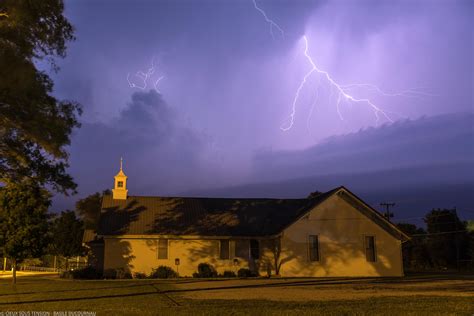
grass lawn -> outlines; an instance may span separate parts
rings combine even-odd
[[[474,277],[420,276],[416,277],[375,279],[371,278],[343,279],[339,278],[321,279],[251,279],[244,280],[234,279],[202,280],[191,279],[169,280],[99,280],[95,281],[65,280],[56,277],[39,275],[19,277],[17,287],[11,287],[9,279],[0,278],[0,311],[94,311],[98,315],[234,315],[313,315],[317,314],[328,315],[470,315],[474,315]]]

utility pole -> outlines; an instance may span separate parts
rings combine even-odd
[[[380,203],[380,205],[385,207],[386,211],[384,214],[384,217],[389,221],[391,220],[389,219],[395,215],[391,212],[390,211],[390,207],[394,207],[396,205],[395,203],[391,203],[383,202],[384,203]]]

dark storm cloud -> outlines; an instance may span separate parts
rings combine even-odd
[[[301,198],[316,190],[323,192],[342,185],[346,186],[378,210],[382,201],[392,201],[397,203],[395,221],[409,221],[423,224],[422,217],[429,209],[456,206],[462,219],[472,219],[474,184],[474,115],[470,113],[426,117],[416,120],[408,120],[377,128],[371,128],[347,135],[335,136],[307,149],[298,151],[261,151],[254,157],[253,174],[250,184],[213,189],[189,191],[190,195],[230,197],[276,197]]]
[[[331,137],[320,143],[304,150],[286,151],[272,151],[264,150],[256,154],[254,161],[254,172],[261,181],[271,181],[320,175],[341,174],[348,174],[384,170],[441,165],[451,165],[474,164],[474,129],[474,115],[470,113],[463,113],[421,118],[417,120],[411,120],[399,121],[393,124],[362,130],[356,133]],[[472,173],[466,174],[452,173],[449,177],[449,181],[463,181],[469,179]],[[416,179],[406,178],[407,181],[418,181],[421,185],[430,176],[421,177],[417,175]],[[374,187],[378,187],[387,180],[381,179],[380,183],[373,183]]]
[[[79,184],[80,196],[111,186],[119,157],[124,156],[132,194],[178,194],[183,190],[260,181],[282,179],[333,172],[365,172],[403,168],[412,164],[431,165],[438,162],[456,164],[460,158],[473,159],[462,150],[471,136],[457,137],[449,129],[443,134],[435,134],[451,123],[441,121],[429,131],[425,129],[409,129],[419,117],[472,111],[473,61],[473,1],[269,1],[256,1],[285,32],[284,38],[272,39],[268,23],[254,7],[252,0],[232,1],[66,1],[67,14],[77,29],[77,41],[71,45],[55,83],[58,96],[79,101],[84,105],[83,128],[78,131],[71,148],[71,170]],[[370,97],[394,119],[395,125],[378,128],[374,113],[367,105],[341,103],[340,110],[344,119],[340,119],[327,82],[316,91],[317,80],[313,76],[302,91],[296,110],[294,127],[289,132],[281,132],[280,127],[288,117],[296,90],[311,66],[304,55],[303,35],[307,35],[311,57],[339,83],[372,83],[389,92],[398,92],[410,88],[422,88],[431,95],[416,97],[386,97],[354,90],[358,97]],[[165,75],[159,86],[160,93],[137,93],[127,82],[127,74],[149,69],[152,56],[156,56],[156,75]],[[309,112],[317,91],[320,96],[311,117]],[[451,176],[463,181],[463,176],[453,171]],[[419,174],[420,179],[433,179]]]
[[[121,111],[132,91],[126,81],[127,74],[149,68],[152,56],[157,56],[157,72],[166,77],[160,84],[160,89],[168,101],[192,119],[193,125],[209,132],[229,156],[241,155],[248,161],[250,151],[263,146],[285,149],[302,149],[332,135],[357,131],[360,127],[375,126],[374,112],[367,106],[342,104],[340,109],[346,120],[340,121],[334,102],[328,102],[329,87],[323,85],[320,99],[308,125],[309,108],[315,93],[315,78],[306,86],[298,103],[294,129],[284,134],[279,128],[288,117],[296,89],[310,66],[303,54],[302,35],[307,34],[311,55],[321,68],[330,72],[334,79],[342,84],[357,83],[374,83],[390,93],[420,87],[437,97],[406,98],[369,95],[355,91],[358,97],[372,96],[377,104],[392,114],[393,120],[472,110],[472,49],[473,7],[472,1],[263,1],[256,2],[285,32],[284,38],[271,39],[269,24],[254,7],[252,0],[229,1],[66,1],[67,13],[77,29],[77,41],[71,45],[57,83],[57,94],[82,102],[85,106],[85,121],[109,121]]]
[[[130,101],[117,118],[108,123],[85,123],[74,135],[71,147],[71,166],[70,171],[79,185],[79,191],[81,196],[112,187],[113,183],[113,176],[118,172],[120,156],[124,158],[124,169],[129,178],[129,184],[130,194],[164,194],[184,190],[198,183],[207,183],[202,179],[212,160],[204,160],[209,140],[204,134],[185,126],[181,121],[180,114],[164,102],[161,95],[151,89],[149,92],[137,92],[133,94]]]

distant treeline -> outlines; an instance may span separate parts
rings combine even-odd
[[[404,232],[412,238],[403,244],[403,260],[405,271],[452,270],[474,270],[474,230],[472,226],[472,222],[461,221],[457,214],[456,209],[433,209],[423,218],[426,225],[426,230],[415,225],[406,223],[400,223],[396,225]]]

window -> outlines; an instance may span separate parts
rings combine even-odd
[[[123,186],[123,181],[118,181],[117,186],[117,187],[122,188]]]
[[[168,259],[168,239],[159,239],[158,242],[158,259]]]
[[[221,258],[223,260],[231,258],[230,257],[229,245],[230,246],[229,240],[221,240],[220,243],[220,260]]]
[[[365,236],[365,244],[366,260],[369,262],[375,262],[376,260],[376,254],[375,237],[373,236]]]
[[[249,257],[249,245],[248,240],[236,240],[235,243],[235,257],[237,257],[242,258],[247,260]]]
[[[259,241],[254,239],[253,239],[251,240],[250,241],[250,254],[252,259],[259,259],[260,257],[260,252]]]
[[[309,235],[309,260],[313,262],[314,261],[318,261],[320,260],[319,251],[319,240],[318,235]]]

